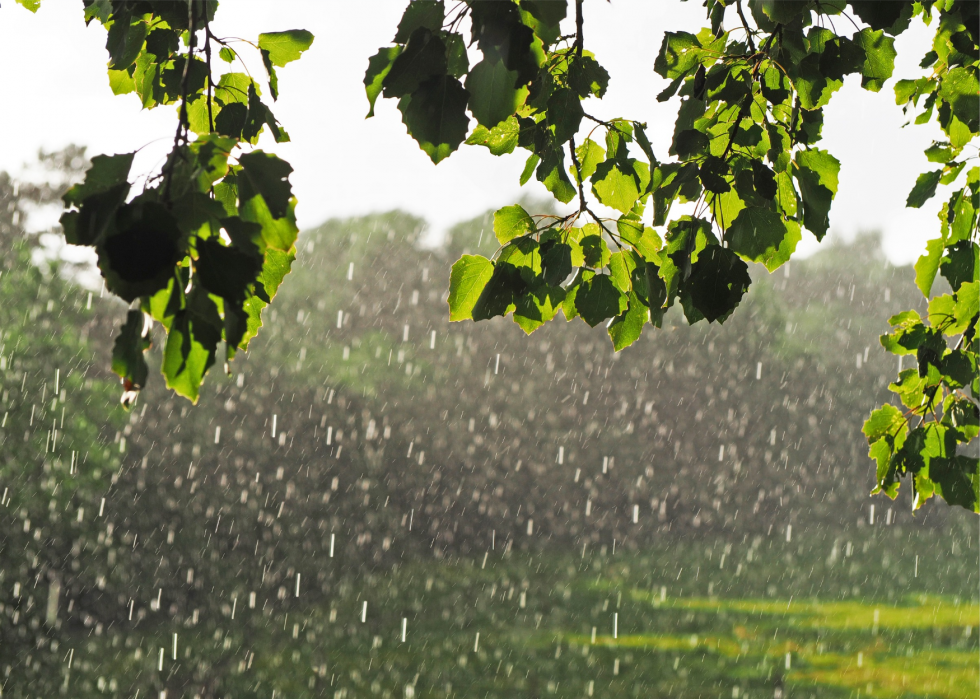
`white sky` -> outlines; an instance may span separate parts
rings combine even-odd
[[[466,146],[436,167],[406,133],[392,100],[379,100],[375,118],[368,120],[362,80],[368,57],[390,41],[407,0],[276,0],[225,0],[211,29],[219,36],[240,36],[254,41],[259,32],[304,28],[317,35],[314,44],[301,60],[279,70],[280,98],[273,110],[294,141],[287,144],[262,143],[292,164],[300,227],[312,227],[327,218],[400,208],[427,218],[437,233],[458,221],[512,202],[522,195],[518,180],[527,154],[521,150],[497,159],[480,147]],[[0,84],[9,101],[0,114],[0,170],[16,172],[42,148],[52,150],[73,143],[87,145],[90,155],[131,151],[147,145],[136,165],[143,173],[158,167],[172,140],[176,118],[170,106],[142,112],[136,95],[113,96],[106,77],[105,31],[97,23],[85,28],[80,0],[44,0],[36,16],[7,0],[0,11]],[[853,76],[825,110],[824,147],[841,160],[840,190],[831,213],[831,232],[847,238],[862,230],[882,230],[889,259],[902,263],[914,260],[937,231],[938,197],[921,210],[905,209],[904,201],[918,174],[931,168],[922,152],[939,133],[935,126],[902,126],[906,119],[894,102],[891,80],[879,94],[865,92]],[[601,102],[591,101],[585,108],[598,117],[625,117],[648,122],[656,155],[666,159],[678,101],[660,105],[655,99],[666,83],[651,70],[665,29],[696,31],[705,24],[701,3],[673,0],[592,0],[586,3],[586,44],[612,76],[609,92]],[[929,31],[918,23],[896,40],[899,56],[894,78],[921,75],[917,65],[929,45]],[[254,55],[248,67],[264,85],[262,62]],[[808,233],[800,252],[812,251],[817,244]],[[551,196],[536,182],[523,192]]]

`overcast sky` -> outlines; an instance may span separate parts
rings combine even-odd
[[[276,1],[236,0],[223,2],[212,30],[218,35],[256,39],[258,32],[305,28],[316,34],[315,43],[302,59],[280,70],[280,98],[273,110],[293,138],[292,144],[262,143],[292,164],[300,225],[308,228],[328,218],[401,208],[429,219],[436,234],[455,222],[512,202],[521,196],[518,179],[524,163],[523,151],[496,159],[481,147],[466,146],[436,167],[408,136],[392,101],[380,99],[376,118],[367,120],[362,80],[368,57],[390,42],[406,0],[280,0]],[[16,172],[41,149],[53,150],[74,142],[88,146],[89,154],[127,152],[146,146],[136,164],[144,173],[158,167],[173,138],[176,114],[170,106],[141,112],[136,95],[113,96],[106,75],[105,31],[97,22],[85,28],[80,0],[45,0],[35,16],[8,0],[0,8],[0,61],[6,108],[0,111],[0,170]],[[903,207],[917,174],[931,167],[922,152],[939,132],[934,126],[901,126],[907,120],[894,102],[892,79],[880,94],[865,92],[853,75],[826,109],[823,147],[841,160],[840,190],[831,213],[831,231],[847,239],[862,230],[882,230],[887,254],[895,262],[914,261],[937,230],[938,198],[919,211]],[[613,76],[607,97],[586,110],[606,119],[619,116],[648,122],[656,154],[666,159],[677,103],[659,104],[655,98],[666,83],[651,70],[665,29],[696,31],[704,25],[702,4],[675,0],[591,0],[586,3],[586,44]],[[929,46],[929,31],[919,23],[897,39],[896,78],[922,74],[917,64]],[[265,78],[260,59],[251,55],[250,71]],[[544,196],[548,194],[537,182],[524,191]],[[817,243],[808,235],[800,251],[812,251]]]

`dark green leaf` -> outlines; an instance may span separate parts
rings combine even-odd
[[[608,87],[609,79],[609,74],[593,57],[584,55],[575,59],[569,69],[568,78],[570,87],[583,99],[591,95],[600,98],[604,96]]]
[[[132,301],[138,297],[151,295],[166,286],[176,263],[181,256],[178,244],[181,234],[174,218],[166,208],[154,202],[136,202],[121,207],[117,213],[114,228],[97,248],[99,259],[98,263],[109,290],[127,301]]]
[[[421,27],[414,31],[406,47],[394,60],[387,74],[382,80],[384,97],[389,98],[406,96],[417,91],[422,84],[437,76],[444,76],[447,72],[447,60],[445,46],[441,39],[427,28]]]
[[[261,195],[273,218],[279,219],[286,216],[292,196],[291,187],[288,178],[293,168],[285,161],[272,154],[258,150],[238,156],[242,169],[239,182],[241,202],[244,202],[256,195]],[[247,182],[248,188],[244,186]]]
[[[933,458],[929,465],[929,477],[936,486],[936,492],[950,505],[957,505],[963,507],[972,512],[980,512],[980,459],[960,455],[950,458]]]
[[[123,379],[125,390],[138,390],[146,385],[148,373],[148,367],[144,355],[145,351],[150,348],[150,338],[143,335],[144,325],[144,317],[142,312],[138,310],[130,310],[127,314],[127,319],[121,328],[115,340],[112,353],[112,370]]]
[[[690,298],[694,306],[708,321],[723,320],[738,304],[751,283],[747,266],[734,252],[717,245],[710,245],[700,252],[687,280],[683,282],[682,288]]]
[[[469,93],[469,108],[479,123],[488,128],[493,128],[509,117],[520,108],[527,94],[526,88],[516,88],[517,72],[508,71],[502,60],[485,58],[471,69],[465,83],[466,89]]]
[[[519,270],[510,264],[498,262],[493,268],[493,272],[472,309],[472,318],[477,321],[505,315],[516,309],[515,300],[527,291],[528,287]]]
[[[394,39],[395,43],[406,43],[413,33],[421,27],[437,33],[442,27],[445,19],[444,1],[440,0],[411,0],[408,4],[399,23]]]
[[[586,323],[593,327],[604,321],[617,316],[627,309],[627,297],[615,287],[608,275],[597,274],[590,280],[582,283],[577,292],[575,299],[575,307]]]
[[[557,89],[550,97],[547,104],[547,117],[549,125],[553,130],[555,144],[562,144],[574,136],[578,130],[584,114],[580,99],[576,93],[568,89]]]
[[[557,242],[546,248],[542,245],[542,257],[541,262],[543,279],[549,286],[557,286],[566,280],[572,271],[571,247],[567,243]]]
[[[536,171],[536,178],[545,185],[555,198],[564,203],[571,201],[576,195],[576,190],[569,178],[564,167],[564,150],[560,148],[550,148],[541,160]],[[522,177],[522,185],[526,180],[525,175],[529,172],[528,167],[533,167],[532,162],[533,158],[537,157],[535,153],[529,160]]]
[[[114,20],[109,28],[106,44],[106,48],[110,56],[109,68],[116,70],[125,70],[133,64],[143,47],[144,42],[147,36],[147,23],[138,18],[133,24],[129,12],[114,12]]]
[[[561,307],[566,295],[565,290],[557,286],[541,285],[529,290],[515,299],[514,320],[528,335],[546,322],[551,321]]]
[[[945,255],[942,259],[940,265],[941,274],[947,280],[954,291],[958,290],[963,283],[977,280],[980,276],[980,246],[970,240],[962,240],[947,248]]]
[[[915,185],[909,194],[907,199],[906,206],[912,208],[919,208],[927,201],[934,196],[941,177],[943,172],[941,169],[921,174],[917,179]]]
[[[213,294],[231,300],[242,300],[246,295],[249,286],[256,281],[257,276],[261,269],[261,259],[233,247],[222,245],[217,238],[212,237],[198,242],[197,246],[198,258],[196,269],[199,281]]]
[[[432,78],[423,83],[409,96],[403,97],[398,106],[403,115],[403,120],[409,132],[434,163],[438,163],[455,151],[465,138],[469,122],[466,112],[468,94],[458,80],[447,75]]]

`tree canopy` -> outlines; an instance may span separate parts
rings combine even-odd
[[[827,233],[841,163],[819,145],[825,108],[848,75],[858,75],[864,88],[879,93],[894,73],[895,37],[917,21],[936,26],[933,46],[920,63],[931,75],[894,83],[896,102],[918,123],[938,123],[947,138],[925,151],[937,168],[918,177],[907,206],[920,207],[943,185],[954,189],[940,213],[939,233],[916,265],[916,283],[928,302],[925,314],[911,310],[889,318],[893,331],[880,339],[886,351],[916,358],[891,386],[903,407],[885,404],[863,425],[877,469],[876,490],[895,498],[901,479],[910,477],[916,508],[932,495],[980,511],[980,462],[959,452],[980,430],[977,371],[979,166],[971,143],[980,130],[978,5],[964,0],[704,0],[708,26],[696,31],[668,31],[652,68],[670,83],[657,100],[680,100],[670,152],[656,157],[640,114],[625,119],[596,112],[612,78],[588,49],[583,0],[464,1],[447,8],[443,0],[410,1],[390,43],[369,59],[364,82],[372,117],[377,98],[396,99],[407,131],[436,164],[465,144],[487,147],[494,156],[528,151],[521,185],[534,178],[574,211],[567,215],[535,214],[518,205],[503,207],[492,218],[499,249],[493,256],[464,255],[451,268],[448,302],[452,321],[510,316],[529,334],[559,314],[605,327],[616,351],[635,343],[647,323],[659,328],[675,301],[689,323],[727,321],[751,286],[750,263],[774,271],[790,260],[805,228],[821,240]],[[168,331],[161,367],[169,387],[194,401],[223,340],[226,360],[248,345],[295,255],[296,224],[287,163],[252,146],[265,127],[281,142],[289,138],[260,95],[278,98],[276,70],[301,56],[314,40],[305,30],[261,34],[252,47],[268,73],[262,86],[247,72],[215,75],[211,48],[229,64],[242,59],[235,47],[209,30],[218,3],[206,0],[183,3],[85,0],[85,19],[106,25],[110,84],[116,93],[135,93],[145,107],[178,104],[178,123],[173,150],[157,176],[131,198],[130,154],[96,157],[83,183],[68,191],[62,221],[68,243],[95,246],[108,290],[134,305],[113,350],[113,367],[125,380],[128,400],[147,380],[146,352],[153,321]],[[619,212],[616,219],[600,216],[594,201]],[[949,288],[932,296],[938,276]],[[676,203],[691,213],[670,214]],[[481,58],[470,66],[470,46]]]

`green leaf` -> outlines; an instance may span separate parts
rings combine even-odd
[[[945,334],[950,335],[962,333],[972,324],[975,326],[977,314],[980,310],[980,283],[975,279],[972,281],[963,283],[955,293],[956,303],[953,314],[956,321],[954,326]],[[930,304],[930,313],[933,311]]]
[[[723,321],[737,306],[751,283],[747,265],[732,251],[717,245],[708,245],[698,256],[692,267],[690,276],[682,284],[682,289],[690,298],[695,308],[710,322],[717,320]]]
[[[33,13],[36,13],[39,8],[40,8],[41,0],[16,0],[17,4],[21,5],[23,7]]]
[[[939,91],[939,97],[949,103],[955,117],[965,124],[975,135],[980,118],[980,84],[978,80],[976,67],[957,66],[951,69],[948,74],[943,77]]]
[[[627,309],[628,302],[626,296],[616,288],[608,275],[597,274],[590,280],[582,283],[577,292],[575,299],[575,308],[587,324],[593,327],[604,321],[617,316]]]
[[[241,73],[225,73],[218,80],[215,90],[214,96],[216,101],[223,105],[235,103],[248,104],[249,100],[249,89],[255,85],[252,80],[248,75]]]
[[[863,426],[862,431],[868,439],[869,443],[873,443],[884,437],[890,437],[901,431],[907,422],[900,410],[891,404],[886,404],[873,411]]]
[[[885,81],[892,76],[894,69],[894,61],[897,54],[894,47],[894,39],[885,35],[883,31],[876,31],[866,28],[854,35],[853,41],[865,51],[865,59],[861,69],[862,76],[862,87],[877,93],[883,86]]]
[[[401,46],[380,49],[369,61],[368,67],[363,80],[370,107],[366,118],[373,117],[376,100],[383,90],[383,82],[391,69],[394,61],[400,54],[402,50]]]
[[[418,28],[423,27],[433,32],[439,31],[443,26],[445,19],[445,9],[443,0],[410,0],[400,21],[393,42],[398,43],[405,43]]]
[[[576,150],[576,156],[580,164],[582,182],[594,174],[599,163],[603,162],[605,158],[605,151],[598,143],[587,137]],[[573,169],[570,174],[578,182],[577,172],[576,174]]]
[[[915,264],[915,282],[921,293],[928,298],[940,265],[940,261],[944,248],[945,240],[941,237],[926,242],[926,253],[921,256]]]
[[[489,260],[479,255],[464,255],[452,267],[450,278],[450,287],[448,299],[450,310],[450,321],[457,321],[472,319],[473,309],[494,272],[494,264]]]
[[[403,115],[403,120],[410,134],[434,163],[438,163],[456,150],[466,137],[469,121],[466,112],[468,94],[458,80],[447,75],[432,78],[423,83],[410,95],[402,98],[398,106]]]
[[[514,320],[526,334],[530,334],[545,323],[553,319],[561,307],[566,295],[565,289],[554,286],[543,285],[533,288],[515,300]]]
[[[511,205],[498,210],[494,213],[494,220],[493,227],[496,236],[501,245],[505,245],[513,239],[534,232],[536,228],[533,218],[519,205]]]
[[[636,261],[632,252],[626,252],[621,251],[610,254],[608,264],[611,281],[619,290],[625,294],[629,294],[632,289],[631,275],[636,266]]]
[[[279,32],[260,33],[258,39],[258,49],[268,52],[269,59],[274,66],[283,67],[289,63],[300,58],[302,53],[310,48],[314,40],[314,35],[307,30],[288,30]]]
[[[642,194],[646,192],[650,177],[647,164],[631,158],[624,160],[607,160],[597,165],[595,172],[591,177],[593,193],[597,196],[601,203],[625,214],[629,212]]]
[[[469,109],[480,124],[488,128],[494,127],[509,117],[521,107],[527,95],[527,88],[516,88],[517,71],[508,71],[502,60],[484,58],[470,70],[464,86],[469,93]]]
[[[188,299],[188,307],[176,314],[169,331],[161,368],[168,387],[195,404],[199,398],[200,386],[207,371],[214,362],[217,345],[221,338],[221,329],[223,324],[213,301],[204,294],[192,294]]]
[[[150,348],[150,338],[143,335],[144,323],[144,317],[142,312],[138,310],[130,310],[127,314],[127,318],[115,340],[112,353],[112,370],[123,379],[125,391],[138,390],[145,386],[148,374],[148,367],[143,353]]]
[[[825,151],[818,149],[808,149],[797,152],[794,161],[794,175],[799,183],[803,209],[803,223],[820,241],[829,229],[829,213],[832,201],[838,190],[838,179],[840,164],[836,158]]]
[[[909,194],[907,199],[906,206],[912,208],[919,208],[927,201],[935,195],[937,187],[942,176],[943,172],[941,169],[921,174],[917,179],[915,185]]]
[[[285,277],[290,271],[292,263],[295,259],[295,248],[285,251],[272,248],[265,251],[265,258],[261,272],[256,281],[261,284],[263,289],[262,300],[268,303],[274,298]]]
[[[929,162],[945,164],[955,159],[962,149],[957,148],[953,148],[949,142],[936,142],[934,141],[932,145],[924,151]]]
[[[224,47],[219,50],[219,57],[224,61],[228,63],[233,63],[236,57],[236,53],[231,49],[227,47]]]
[[[628,306],[626,311],[617,316],[609,326],[607,331],[613,343],[614,350],[618,352],[634,343],[641,336],[643,327],[650,317],[650,310],[632,290],[628,295]]]
[[[136,89],[135,82],[127,71],[108,70],[108,74],[110,87],[114,95],[119,95],[133,93]]]
[[[512,116],[490,129],[479,124],[466,140],[466,144],[486,146],[492,155],[498,156],[512,153],[519,142],[520,130],[519,121]]]
[[[727,237],[731,250],[746,260],[763,263],[769,272],[773,272],[790,259],[802,237],[799,225],[795,221],[785,220],[772,210],[762,207],[749,207],[742,210],[727,231]]]

